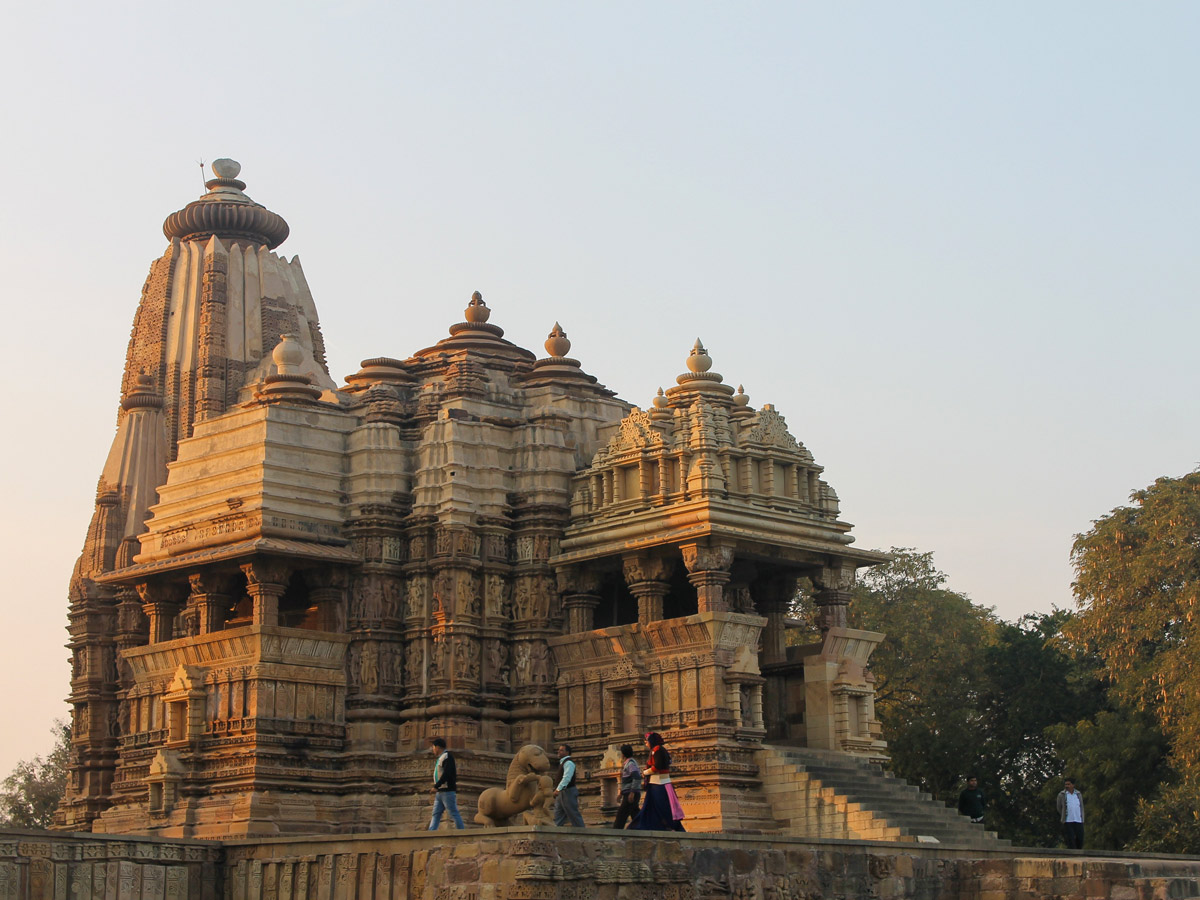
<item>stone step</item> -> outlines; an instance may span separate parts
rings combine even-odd
[[[972,823],[952,809],[876,765],[841,754],[803,749],[770,747],[767,752],[774,754],[767,769],[780,765],[797,773],[805,773],[816,788],[829,790],[846,804],[846,808],[854,813],[866,813],[880,823],[878,830],[896,834],[895,840],[910,841],[922,836],[977,848],[1011,846],[1011,842],[1003,841],[980,824]],[[782,767],[777,774],[785,775]]]

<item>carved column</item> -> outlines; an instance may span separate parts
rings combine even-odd
[[[226,575],[219,575],[215,573],[196,573],[189,576],[191,592],[188,605],[197,611],[198,634],[203,635],[222,630],[225,622],[225,615],[231,604],[231,579]]]
[[[290,572],[286,564],[276,561],[257,560],[240,566],[247,580],[247,591],[253,603],[252,625],[279,626],[279,601],[285,591]]]
[[[784,662],[786,658],[786,619],[795,595],[796,587],[796,576],[789,574],[777,574],[760,580],[754,584],[758,609],[768,620],[763,632],[762,660],[764,664]]]
[[[597,574],[573,567],[557,570],[557,582],[565,614],[567,633],[578,633],[594,630],[595,611],[600,601],[600,580]]]
[[[317,628],[324,631],[337,632],[342,631],[342,613],[345,587],[348,581],[345,571],[340,569],[320,569],[307,571],[306,576],[309,586],[309,595],[317,610]]]
[[[734,557],[733,549],[729,546],[701,544],[687,544],[681,547],[684,563],[687,569],[689,582],[697,589],[698,612],[729,612],[730,606],[724,596],[723,587],[730,579],[730,570]]]
[[[753,596],[750,585],[757,578],[758,570],[754,563],[740,559],[735,561],[731,567],[730,583],[724,588],[724,595],[732,612],[756,615]]]
[[[623,557],[625,578],[630,590],[638,600],[638,621],[642,626],[663,619],[663,601],[670,588],[669,579],[673,566],[673,561],[665,558],[639,554]]]
[[[852,563],[842,560],[834,560],[832,565],[823,567],[811,577],[816,590],[814,598],[818,608],[818,624],[823,635],[830,627],[847,628],[847,610],[850,600],[850,592],[855,580],[855,569]]]
[[[172,640],[173,636],[173,621],[182,606],[181,592],[177,586],[168,584],[142,583],[135,586],[142,601],[142,608],[149,621],[149,644]]]

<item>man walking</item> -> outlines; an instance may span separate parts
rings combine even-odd
[[[1064,783],[1066,787],[1057,795],[1056,806],[1063,826],[1067,849],[1082,849],[1084,838],[1084,806],[1082,793],[1076,789],[1073,778],[1067,778]]]
[[[456,767],[454,758],[447,749],[446,741],[439,736],[430,740],[430,750],[436,757],[433,775],[434,781],[433,792],[435,796],[432,816],[428,830],[437,830],[440,825],[443,810],[447,810],[455,822],[457,830],[465,827],[457,807],[456,794]]]
[[[555,792],[554,821],[556,826],[563,826],[569,821],[572,826],[583,828],[585,824],[580,813],[578,802],[578,791],[576,785],[576,766],[571,757],[571,749],[569,745],[564,744],[557,747],[560,760],[557,786]]]

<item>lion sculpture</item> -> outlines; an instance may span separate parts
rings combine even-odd
[[[505,788],[487,788],[478,799],[475,821],[487,827],[503,827],[509,825],[511,818],[524,813],[523,822],[530,825],[549,824],[551,820],[551,805],[553,798],[553,781],[546,773],[551,767],[550,759],[541,746],[530,744],[520,748],[509,767]]]

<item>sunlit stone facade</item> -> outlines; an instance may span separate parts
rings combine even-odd
[[[220,160],[204,197],[166,219],[169,247],[152,266],[134,319],[114,444],[98,485],[95,513],[70,586],[72,762],[60,828],[187,837],[374,830],[419,826],[428,812],[428,736],[442,735],[459,754],[460,804],[503,778],[513,751],[525,743],[575,745],[585,817],[598,824],[615,798],[614,748],[652,729],[667,736],[691,830],[767,831],[783,828],[772,808],[764,746],[807,746],[874,759],[883,758],[867,659],[882,636],[846,628],[845,609],[855,570],[882,557],[853,548],[833,490],[779,413],[727,385],[698,340],[686,358],[686,371],[645,410],[623,403],[569,356],[570,342],[556,322],[541,357],[506,340],[478,292],[444,339],[413,354],[370,358],[339,387],[328,374],[317,312],[299,263],[272,252],[289,231],[283,219],[248,198],[236,162]],[[799,647],[785,638],[799,578],[810,579],[821,618],[821,640]],[[679,345],[663,348],[663,374],[679,367]]]

